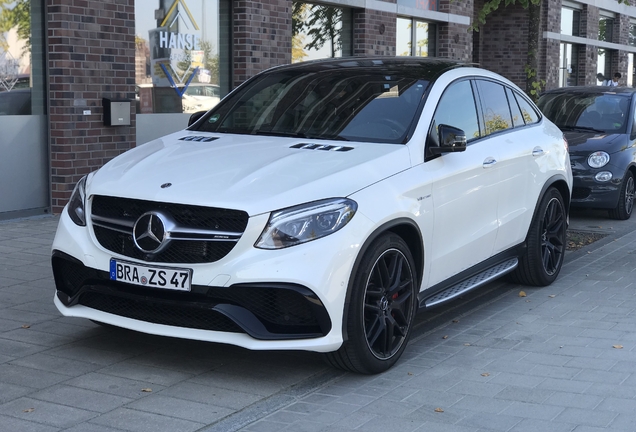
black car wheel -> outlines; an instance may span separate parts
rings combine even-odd
[[[515,281],[526,285],[541,286],[546,286],[552,283],[558,275],[562,266],[566,247],[566,214],[563,199],[559,191],[552,187],[546,193],[540,203],[527,236],[527,249],[525,255],[521,258],[517,269],[513,272],[512,276]]]
[[[609,216],[614,219],[621,220],[626,220],[630,218],[633,209],[634,201],[635,186],[634,177],[630,170],[625,174],[621,187],[618,203],[616,208],[609,210]]]
[[[359,373],[372,374],[382,372],[390,368],[401,356],[407,344],[417,305],[417,286],[413,259],[407,245],[399,236],[392,234],[385,234],[373,242],[362,259],[352,285],[351,299],[346,323],[348,338],[338,351],[326,354],[326,360],[333,366]]]

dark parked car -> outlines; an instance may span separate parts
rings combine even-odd
[[[538,105],[545,115],[563,131],[569,143],[570,156],[574,180],[574,186],[571,203],[573,207],[584,207],[608,209],[610,218],[622,220],[630,218],[633,209],[636,171],[636,139],[635,100],[636,88],[602,87],[574,87],[562,88],[546,92],[539,98]]]

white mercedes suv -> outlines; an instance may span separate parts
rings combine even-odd
[[[513,83],[489,71],[441,59],[379,57],[334,59],[273,68],[249,79],[208,112],[194,114],[187,129],[134,148],[79,181],[61,218],[52,249],[52,263],[57,291],[53,300],[62,314],[152,334],[237,345],[256,350],[307,350],[319,352],[334,366],[361,373],[377,373],[392,367],[405,349],[417,311],[445,302],[507,273],[519,283],[541,286],[554,282],[563,264],[572,179],[567,143],[562,134]]]

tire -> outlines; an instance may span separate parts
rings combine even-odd
[[[621,220],[626,220],[630,218],[633,211],[635,186],[634,177],[631,171],[628,170],[625,175],[621,186],[619,198],[616,208],[609,210],[609,215],[612,219]]]
[[[325,354],[325,360],[334,367],[362,374],[376,374],[387,370],[397,362],[406,347],[411,331],[417,307],[417,278],[414,273],[415,265],[408,246],[398,235],[387,233],[374,240],[363,257],[356,273],[353,277],[349,307],[345,325],[348,337],[338,351]]]
[[[526,253],[520,258],[518,266],[511,275],[514,281],[525,285],[540,286],[546,286],[550,284],[557,278],[562,266],[566,248],[566,213],[563,199],[559,191],[551,187],[542,198],[529,230],[526,241],[527,245]]]

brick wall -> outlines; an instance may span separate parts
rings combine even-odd
[[[396,26],[397,14],[371,10],[354,10],[353,15],[353,56],[367,55],[396,56]],[[396,3],[392,0],[391,3]]]
[[[526,78],[525,67],[528,62],[528,11],[522,7],[509,5],[493,12],[486,18],[487,22],[480,32],[481,45],[480,62],[481,66],[498,73],[509,79],[523,89],[526,87]]]
[[[233,67],[234,71],[233,82],[234,87],[261,71],[277,65],[291,63],[292,15],[292,0],[265,0],[263,1],[233,1]]]
[[[473,45],[473,34],[468,32],[469,25],[464,25],[452,23],[440,23],[438,33],[438,56],[451,59],[463,61],[472,61],[473,57],[472,53]],[[452,0],[440,0],[439,5],[439,12],[448,13],[470,17],[473,17],[473,0],[464,0],[460,1]]]
[[[539,51],[538,78],[546,81],[545,89],[548,90],[558,87],[560,62],[560,44],[557,40],[543,38],[543,31],[558,33],[561,31],[561,0],[543,0],[542,6],[541,31],[539,45]]]
[[[102,98],[134,100],[135,69],[134,10],[134,0],[47,0],[48,39],[50,90],[49,96],[50,106],[49,116],[50,126],[52,213],[59,213],[68,200],[75,184],[84,175],[100,167],[112,158],[134,146],[135,140],[134,103],[131,108],[132,126],[107,127],[103,125]],[[91,110],[91,115],[85,115],[84,110]]]

